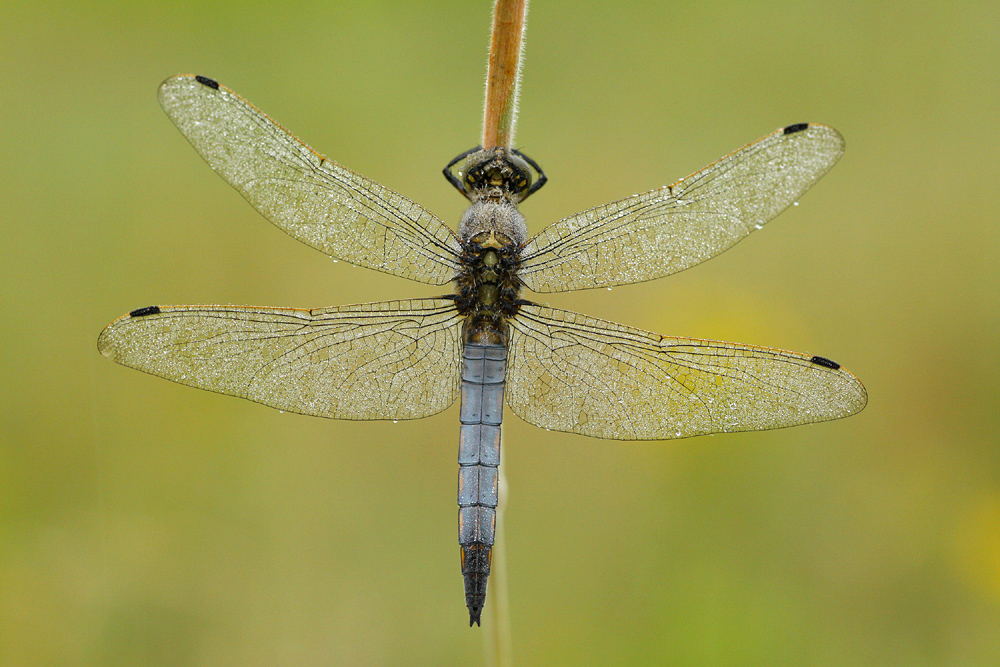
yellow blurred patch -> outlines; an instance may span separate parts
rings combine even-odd
[[[967,513],[959,519],[953,538],[954,542],[955,565],[959,573],[973,591],[1000,604],[1000,494],[982,495],[967,507]]]

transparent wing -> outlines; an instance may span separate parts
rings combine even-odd
[[[458,240],[442,221],[412,201],[321,156],[236,93],[204,77],[180,76],[166,80],[160,87],[159,100],[167,114],[209,165],[245,197],[262,215],[291,236],[331,256],[358,265],[426,283],[440,285],[452,280],[458,266]]]
[[[677,183],[592,209],[554,223],[527,242],[523,250],[520,277],[530,289],[539,292],[554,292],[634,283],[654,279],[686,269],[723,252],[787,208],[832,167],[844,152],[844,140],[836,130],[822,125],[800,124],[781,129],[727,156]]]
[[[532,305],[523,307],[512,321],[506,392],[506,401],[516,415],[537,426],[595,437],[631,440],[680,438],[711,433],[769,429],[846,417],[861,410],[867,402],[866,390],[854,376],[828,360],[787,351],[697,339],[671,338],[574,313]]]
[[[364,304],[313,310],[224,306],[173,306],[142,308],[114,321],[99,336],[98,347],[102,354],[118,363],[183,384],[244,398],[290,412],[342,419],[409,419],[432,415],[450,406],[457,397],[460,372],[460,318],[451,300],[427,299]]]

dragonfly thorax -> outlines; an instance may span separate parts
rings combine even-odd
[[[459,227],[459,237],[465,244],[476,238],[484,238],[493,233],[497,239],[505,238],[509,243],[518,247],[522,246],[527,241],[527,231],[524,217],[517,211],[515,203],[506,198],[494,199],[487,198],[474,201],[466,210],[462,217]]]
[[[491,230],[474,235],[465,243],[462,258],[463,267],[456,279],[457,297],[456,302],[460,313],[469,317],[466,329],[482,332],[501,330],[503,320],[516,315],[519,307],[518,297],[521,285],[516,273],[520,267],[519,252],[520,244],[514,243],[509,236]]]

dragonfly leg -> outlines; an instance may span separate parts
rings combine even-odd
[[[460,154],[450,161],[443,170],[443,174],[448,181],[462,194],[471,200],[471,194],[467,189],[460,179],[457,178],[451,170],[458,162],[472,154],[482,150],[482,146],[477,146]]]
[[[538,191],[547,181],[547,177],[541,168],[533,159],[516,149],[511,152],[524,160],[538,173],[538,178],[525,193],[520,201],[522,201],[532,194]]]

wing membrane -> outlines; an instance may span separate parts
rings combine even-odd
[[[429,299],[373,303],[312,310],[218,306],[173,306],[141,309],[112,322],[98,338],[99,351],[115,362],[183,384],[243,398],[291,412],[341,419],[406,419],[424,417],[445,409],[456,400],[459,384],[461,319],[450,299]]]
[[[677,183],[579,213],[550,225],[527,243],[522,252],[521,277],[529,288],[537,292],[554,292],[634,283],[654,279],[686,269],[725,251],[792,204],[838,161],[844,150],[843,138],[834,128],[811,124],[781,129],[725,157]]]
[[[788,351],[698,339],[670,338],[575,313],[532,305],[522,307],[518,316],[512,319],[506,393],[507,403],[518,416],[537,426],[595,437],[631,440],[679,438],[721,432],[770,429],[845,417],[861,410],[868,400],[863,386],[850,372],[813,362],[813,357]]]
[[[412,201],[323,157],[230,89],[220,85],[208,85],[191,76],[177,76],[163,82],[159,94],[160,103],[174,123],[211,167],[243,195],[262,215],[291,236],[331,256],[361,266],[426,283],[440,285],[452,280],[457,268],[458,239],[442,221]]]

